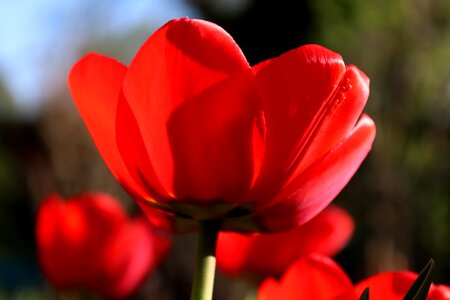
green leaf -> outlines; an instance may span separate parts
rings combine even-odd
[[[361,295],[359,300],[369,300],[369,287],[367,287],[363,292]]]
[[[432,258],[421,272],[403,299],[404,300],[426,300],[431,284],[431,275],[434,265],[434,261]]]

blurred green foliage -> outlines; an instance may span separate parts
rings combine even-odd
[[[354,202],[365,201],[365,205],[356,205],[372,212],[375,221],[365,227],[368,231],[361,234],[369,234],[364,241],[374,237],[379,241],[390,239],[396,251],[406,258],[412,268],[417,270],[429,257],[435,257],[437,264],[438,281],[450,282],[450,226],[450,2],[446,0],[420,1],[398,0],[370,1],[332,0],[314,1],[310,0],[313,24],[309,37],[311,41],[323,44],[343,55],[347,62],[354,63],[371,77],[371,94],[367,110],[375,120],[378,132],[376,142],[367,167],[364,171],[365,182],[361,182],[365,187],[365,194],[353,195]],[[397,266],[393,260],[390,265]],[[363,217],[359,222],[365,222]]]
[[[9,92],[7,87],[0,76],[0,118],[3,119],[7,118],[11,118],[15,116],[15,109],[14,102]]]

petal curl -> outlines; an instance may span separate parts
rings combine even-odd
[[[295,178],[300,172],[313,163],[349,135],[353,130],[360,116],[369,96],[369,78],[355,66],[349,65],[337,89],[334,93],[331,105],[318,126],[310,140],[310,142],[303,156],[291,178]]]
[[[373,141],[375,137],[375,126],[372,120],[367,115],[363,115],[351,135],[337,146],[305,170],[294,179],[278,194],[278,198],[283,200],[274,205],[257,213],[263,223],[270,231],[275,230],[280,230],[305,223],[315,216],[329,204],[345,186],[349,181],[371,149]]]
[[[263,108],[266,125],[266,141],[264,158],[260,175],[255,184],[255,198],[267,197],[271,198],[276,191],[285,181],[294,164],[303,153],[306,146],[317,125],[331,104],[330,99],[337,88],[345,72],[345,65],[340,55],[318,45],[306,45],[290,51],[278,57],[264,62],[253,67],[257,82],[263,98]],[[267,191],[267,185],[269,181],[272,191]]]

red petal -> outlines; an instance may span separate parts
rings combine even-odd
[[[127,68],[122,64],[110,58],[96,54],[89,54],[74,65],[69,75],[69,85],[72,96],[77,107],[98,149],[109,168],[118,181],[124,185],[130,192],[144,198],[149,198],[148,194],[132,177],[120,154],[116,140],[116,123],[118,102],[121,97],[122,82]],[[138,133],[130,131],[131,136],[135,137]],[[129,159],[133,159],[133,157],[125,157]]]
[[[116,130],[116,139],[118,150],[133,179],[143,188],[148,195],[144,200],[151,202],[165,202],[170,196],[162,186],[155,172],[150,160],[136,120],[127,101],[121,92],[117,105]],[[124,184],[125,188],[136,198],[140,195],[130,187]]]
[[[297,226],[307,222],[327,206],[346,185],[364,159],[371,148],[375,135],[375,126],[373,122],[369,117],[364,115],[358,123],[353,132],[349,137],[316,162],[306,169],[281,191],[275,200],[276,204],[257,212],[257,217],[268,231],[286,230]]]
[[[367,101],[369,94],[369,80],[366,75],[354,66],[351,65],[347,67],[347,71],[342,79],[338,88],[334,95],[333,106],[329,108],[328,113],[324,116],[322,121],[311,140],[310,144],[302,159],[299,163],[297,170],[293,175],[293,177],[321,157],[348,136],[353,130]]]
[[[336,89],[345,71],[345,66],[340,55],[317,45],[307,45],[288,52],[277,58],[262,63],[253,67],[261,92],[266,124],[266,146],[264,160],[260,176],[257,180],[255,190],[260,192],[254,197],[259,198],[263,195],[269,197],[275,192],[268,193],[267,188],[269,181],[272,188],[280,187],[288,177],[287,173],[293,168],[293,164],[302,152],[317,124],[330,104],[330,97]]]
[[[89,230],[86,223],[83,212],[80,208],[73,205],[67,205],[56,195],[52,195],[44,200],[40,205],[37,216],[36,227],[36,239],[38,252],[39,262],[44,273],[49,280],[58,288],[71,288],[76,287],[81,284],[80,279],[85,273],[77,267],[82,263],[79,258],[83,247],[86,242],[86,234]],[[67,257],[73,257],[68,261]]]
[[[133,221],[129,220],[119,202],[108,195],[97,193],[86,193],[65,201],[54,195],[43,201],[38,212],[38,217],[36,227],[36,236],[40,263],[49,280],[57,287],[62,289],[71,288],[88,288],[108,298],[122,298],[132,293],[145,278],[149,271],[155,268],[170,247],[170,242],[167,238],[156,233],[149,223],[142,218]]]
[[[154,33],[140,49],[130,66],[124,82],[124,92],[127,99],[135,116],[153,165],[158,176],[166,190],[173,192],[174,164],[167,129],[168,121],[173,111],[183,103],[197,96],[213,85],[224,79],[229,75],[249,68],[248,64],[239,48],[229,35],[217,25],[204,21],[183,18],[171,21]]]
[[[354,222],[352,218],[345,210],[335,206],[330,206],[323,211],[311,220],[298,229],[300,231],[299,236],[302,236],[304,253],[316,253],[327,256],[333,256],[339,252],[349,242],[354,230]]]
[[[394,272],[382,273],[368,278],[358,283],[355,287],[355,291],[357,295],[361,295],[368,286],[370,289],[370,300],[401,300],[406,294],[409,289],[412,285],[417,275],[411,272],[404,272]]]
[[[317,300],[331,300],[329,299],[353,300],[357,299],[353,293],[353,287],[350,280],[340,267],[327,257],[317,256],[312,257],[298,261],[289,268],[284,274],[280,282],[275,282],[273,279],[265,280],[260,287],[258,293],[258,299],[263,300],[281,299],[286,300],[294,299]]]
[[[174,183],[177,197],[183,199],[206,200],[210,199],[234,202],[238,202],[249,189],[253,175],[252,142],[251,137],[258,106],[256,95],[253,85],[253,78],[252,73],[232,77],[208,89],[199,96],[183,103],[171,114],[168,124],[169,137],[175,166]]]
[[[220,233],[218,241],[217,260],[218,268],[231,277],[245,272],[263,276],[279,276],[290,264],[299,259],[314,253],[330,256],[334,255],[346,245],[353,233],[354,225],[352,218],[346,211],[337,207],[329,207],[320,214],[307,223],[293,230],[272,234],[263,234],[247,235],[232,233]],[[271,257],[270,261],[266,257]]]
[[[450,286],[442,285],[432,285],[429,295],[428,300],[450,300]]]
[[[268,278],[263,281],[258,290],[258,300],[268,300],[279,299],[282,294],[281,288],[280,285],[275,279],[271,278]],[[295,299],[297,298],[293,298],[291,299]],[[288,300],[290,299],[285,299]]]
[[[124,298],[134,292],[161,260],[170,248],[170,240],[156,233],[154,228],[144,219],[138,217],[138,219],[130,221],[123,225],[117,233],[111,238],[100,259],[102,263],[102,271],[106,276],[102,277],[103,285],[95,287],[101,290],[101,295],[107,295],[114,298]]]
[[[256,236],[253,246],[252,252],[257,254],[251,256],[248,261],[248,267],[263,274],[274,275],[279,275],[292,263],[300,258],[316,253],[328,256],[336,254],[348,241],[353,231],[353,223],[351,218],[344,210],[334,207],[327,209],[307,223],[293,230],[285,232],[273,234],[263,234]],[[263,254],[264,250],[261,249],[271,249],[272,260],[267,262],[267,257],[268,253]]]
[[[43,201],[39,209],[36,227],[36,234],[40,263],[46,275],[53,284],[60,288],[72,288],[90,284],[98,279],[99,264],[101,256],[100,252],[107,242],[110,236],[118,230],[126,220],[126,216],[121,206],[112,198],[104,194],[83,194],[68,201],[64,201],[56,195],[52,195]]]
[[[220,232],[217,243],[217,253],[216,251],[217,265],[218,269],[228,276],[236,276],[245,271],[252,271],[246,269],[247,260],[254,254],[252,251],[252,244],[254,236],[239,234],[231,232]],[[262,248],[257,250],[262,251],[267,254]],[[267,261],[267,256],[265,258]]]
[[[358,283],[355,287],[355,292],[360,295],[368,286],[370,289],[370,300],[402,300],[418,276],[417,274],[409,271],[401,271],[399,272],[388,272],[375,275],[368,278]],[[436,285],[432,284],[427,298],[429,300],[450,300],[450,287],[443,285]]]

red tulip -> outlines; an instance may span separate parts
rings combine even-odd
[[[236,276],[244,273],[248,273],[263,276],[280,276],[292,263],[301,258],[306,257],[313,253],[318,253],[327,256],[333,256],[347,244],[354,230],[354,222],[350,215],[344,210],[335,206],[330,206],[307,223],[293,230],[280,233],[246,235],[235,233],[221,232],[218,239],[217,258],[217,265],[227,276]]]
[[[44,273],[51,283],[59,289],[86,288],[105,297],[112,298],[123,298],[134,292],[150,272],[161,260],[170,247],[170,242],[166,237],[156,233],[153,227],[143,218],[129,219],[118,202],[110,196],[103,194],[91,194],[87,193],[65,201],[55,194],[48,197],[41,204],[37,215],[36,236],[39,261]]]
[[[270,278],[266,279],[261,285],[258,292],[258,300],[273,300],[277,299],[290,300],[298,299],[309,300],[358,300],[353,290],[353,286],[351,281],[341,268],[329,258],[324,256],[312,256],[300,260],[289,267],[284,274],[280,281]]]
[[[369,93],[369,79],[353,65],[345,66],[340,55],[317,45],[306,45],[251,67],[235,42],[222,28],[206,21],[183,18],[171,21],[151,35],[138,52],[128,67],[113,59],[97,54],[89,54],[74,65],[69,76],[69,85],[74,101],[102,156],[115,177],[138,202],[153,222],[169,230],[184,231],[195,228],[198,220],[221,220],[223,229],[239,231],[278,231],[293,228],[308,221],[329,204],[351,178],[370,149],[375,135],[375,123],[367,116],[361,114]]]
[[[388,272],[372,276],[358,283],[355,288],[356,294],[361,294],[368,286],[370,290],[370,300],[402,300],[404,296],[412,285],[418,275],[412,272],[406,271],[401,272]],[[427,298],[429,300],[450,300],[450,287],[442,285],[432,285]]]
[[[261,285],[258,292],[258,300],[272,300],[276,299],[291,300],[303,299],[306,300],[358,300],[360,296],[368,286],[370,290],[370,300],[402,300],[418,275],[409,271],[399,272],[382,273],[369,278],[359,283],[354,287],[348,277],[340,267],[328,257],[317,255],[314,255],[300,260],[289,267],[279,281],[271,278],[266,279]],[[441,285],[432,285],[427,298],[429,300],[450,300],[450,287]]]

